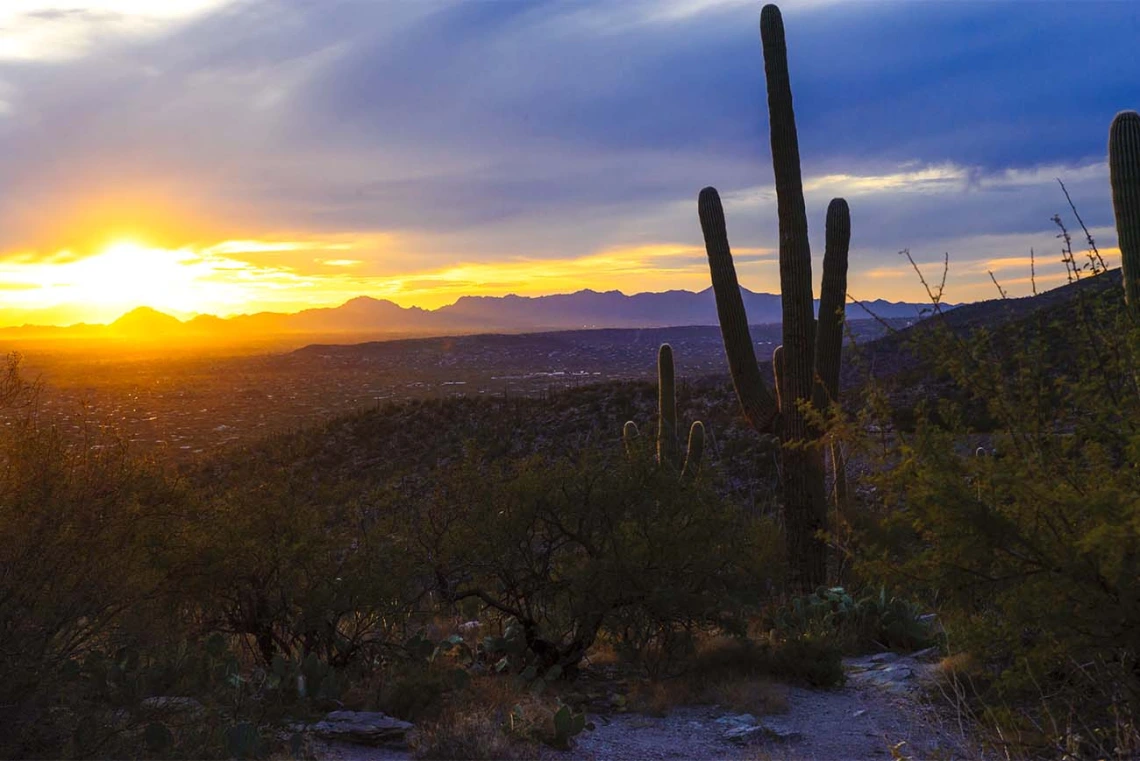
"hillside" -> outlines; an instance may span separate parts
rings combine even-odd
[[[956,335],[965,336],[982,329],[994,334],[1001,345],[1022,341],[1044,329],[1052,339],[1045,342],[1054,346],[1063,346],[1068,341],[1060,334],[1077,322],[1083,300],[1105,306],[1112,310],[1122,309],[1124,304],[1121,272],[1119,268],[1028,297],[989,300],[955,307],[933,317],[890,332],[860,345],[856,361],[847,363],[844,372],[844,385],[853,386],[859,382],[860,373],[872,372],[876,378],[885,380],[901,375],[908,379],[924,371],[916,349],[939,325],[948,328]]]

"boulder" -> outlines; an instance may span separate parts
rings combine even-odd
[[[324,739],[375,747],[407,747],[407,733],[413,728],[413,724],[376,712],[346,711],[332,711],[321,721],[311,724],[293,726],[296,731],[308,732]]]

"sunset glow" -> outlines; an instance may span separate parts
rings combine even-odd
[[[779,239],[766,124],[755,95],[762,86],[753,5],[735,0],[634,0],[629,3],[313,3],[254,0],[12,0],[0,3],[0,177],[0,326],[107,323],[144,304],[179,317],[297,311],[369,296],[427,309],[447,305],[466,295],[543,295],[587,289],[624,293],[709,287],[695,196],[708,183],[720,188],[742,285],[756,291],[779,291],[774,254]],[[1070,211],[1056,180],[1062,178],[1111,267],[1115,242],[1105,160],[1105,126],[1118,109],[1131,107],[1134,84],[1125,70],[1105,62],[1134,49],[1121,4],[1101,4],[1074,19],[1057,4],[923,4],[907,11],[827,0],[793,0],[787,6],[794,43],[803,184],[816,271],[823,255],[823,214],[831,197],[847,197],[852,213],[850,292],[855,298],[922,301],[925,293],[899,250],[936,269],[950,255],[946,299],[961,302],[994,297],[991,270],[1015,296],[1032,291],[1027,254],[1035,249],[1037,283],[1045,288],[1065,280],[1051,215]],[[986,29],[1017,29],[1033,38],[1052,24],[1099,43],[1103,56],[1075,70],[1035,38],[995,47],[977,34]],[[1058,121],[1055,92],[1088,90],[1086,110]],[[940,110],[969,91],[973,108],[947,120]],[[938,51],[894,41],[928,39],[958,29]],[[816,62],[833,57],[847,61],[844,84]]]

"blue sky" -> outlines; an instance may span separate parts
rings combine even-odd
[[[405,303],[444,304],[462,293],[539,292],[578,285],[631,292],[707,286],[695,200],[701,186],[716,185],[726,200],[731,241],[747,258],[741,277],[754,290],[775,290],[775,215],[758,22],[761,4],[731,0],[590,0],[434,2],[430,0],[179,0],[160,13],[140,0],[19,0],[0,16],[0,219],[0,287],[8,264],[92,254],[101,238],[126,230],[156,246],[200,251],[224,241],[288,242],[286,250],[226,250],[240,264],[310,279],[339,278],[344,293],[360,289]],[[907,247],[924,263],[951,256],[951,300],[990,297],[989,268],[1015,292],[1028,290],[1026,256],[1035,247],[1045,286],[1061,275],[1051,215],[1068,210],[1054,178],[1063,178],[1103,249],[1115,247],[1104,157],[1108,124],[1118,110],[1140,108],[1140,5],[1130,2],[783,2],[814,252],[822,254],[822,217],[830,196],[845,195],[852,208],[852,291],[857,297],[917,297],[917,286],[896,253]]]

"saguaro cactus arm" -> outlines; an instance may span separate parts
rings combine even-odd
[[[703,423],[699,421],[694,421],[690,429],[687,446],[687,453],[682,472],[682,478],[692,478],[696,476],[700,469],[703,455],[705,434]]]
[[[778,7],[768,4],[762,9],[760,25],[764,56],[768,99],[772,154],[779,223],[779,259],[782,305],[783,339],[786,373],[781,391],[784,405],[782,426],[786,437],[792,440],[807,437],[806,421],[796,406],[799,401],[812,399],[814,372],[814,322],[810,248],[802,183],[798,145],[789,74],[783,21]]]
[[[821,411],[838,399],[840,366],[843,340],[843,325],[845,309],[849,245],[850,241],[850,214],[847,202],[843,198],[832,199],[828,207],[826,222],[826,240],[819,308],[819,314],[815,337],[815,368],[817,383],[815,389],[814,406]]]
[[[779,345],[774,349],[772,357],[772,367],[776,400],[778,408],[782,410],[782,387],[784,375],[784,350],[783,345]]]
[[[728,242],[724,214],[719,195],[715,188],[707,187],[700,192],[698,206],[722,336],[731,375],[744,415],[754,429],[761,432],[769,432],[777,414],[777,404],[761,376],[748,326],[746,314]]]
[[[675,380],[673,354],[669,344],[663,344],[659,347],[658,358],[658,415],[657,438],[657,459],[660,464],[670,464],[675,467],[679,466],[676,418]]]
[[[1120,251],[1126,300],[1133,313],[1140,313],[1140,114],[1134,111],[1123,111],[1115,117],[1110,127],[1109,146],[1109,165],[1114,211]]]
[[[640,435],[638,427],[634,421],[630,420],[625,423],[622,430],[622,435],[623,443],[627,456],[633,456],[635,452],[636,442]]]

